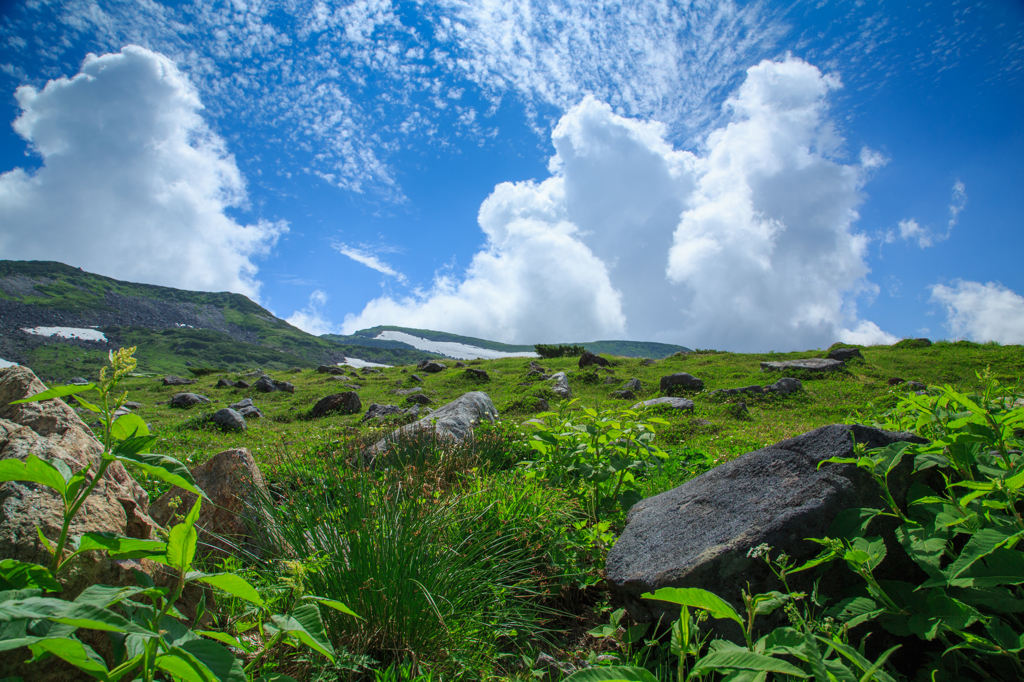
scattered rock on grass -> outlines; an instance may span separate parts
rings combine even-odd
[[[829,359],[837,360],[845,362],[854,359],[854,358],[863,359],[863,356],[858,348],[850,348],[840,347],[832,349],[828,352],[827,357]]]
[[[609,365],[609,361],[606,359],[589,351],[584,351],[579,360],[578,365],[581,369],[588,366],[595,365],[603,367]]]
[[[634,400],[636,397],[632,391],[628,390],[618,390],[616,391],[612,391],[609,395],[617,399],[626,400]]]
[[[187,379],[172,375],[168,375],[163,378],[162,382],[164,386],[169,386],[190,385],[194,383],[194,380]]]
[[[383,419],[387,417],[400,415],[406,412],[402,407],[394,405],[384,405],[373,403],[368,408],[361,421],[365,422],[371,419]]]
[[[565,372],[558,372],[550,377],[550,381],[553,383],[551,389],[556,395],[565,400],[571,399],[572,395]]]
[[[329,365],[321,365],[316,369],[317,373],[336,375],[342,375],[346,372],[341,366]]]
[[[241,413],[231,408],[222,408],[209,417],[210,421],[226,431],[246,431],[246,426],[245,419]]]
[[[171,407],[187,408],[199,404],[209,403],[211,401],[205,396],[200,394],[190,393],[177,393],[169,402]]]
[[[704,382],[701,380],[687,373],[677,373],[661,377],[659,385],[661,393],[671,394],[680,390],[697,392],[704,389]]]
[[[776,393],[782,395],[788,395],[802,390],[802,383],[797,378],[784,377],[772,384],[765,386],[765,392]]]
[[[653,407],[661,405],[667,405],[676,410],[694,410],[694,402],[689,399],[677,397],[662,397],[639,402],[633,405],[630,409],[640,409],[646,407]]]
[[[421,393],[414,393],[406,397],[406,401],[409,403],[414,403],[422,405],[427,405],[432,403],[429,397]]]
[[[484,370],[473,368],[467,368],[464,373],[468,378],[476,380],[489,381],[490,378],[487,372]]]
[[[640,381],[636,378],[632,378],[622,386],[622,390],[624,390],[636,392],[640,392],[642,389],[642,385]]]
[[[439,438],[460,442],[471,435],[475,426],[485,420],[493,422],[498,416],[497,411],[488,395],[482,392],[475,391],[466,393],[459,398],[439,408],[425,417],[398,429],[376,443],[366,453],[372,465],[373,460],[387,449],[388,445],[398,439],[411,437],[424,432],[434,431]]]
[[[424,360],[417,364],[417,369],[429,373],[435,373],[443,371],[447,367],[443,363]]]
[[[316,403],[310,413],[310,417],[317,418],[323,417],[333,412],[338,412],[342,414],[351,414],[358,413],[361,409],[361,403],[359,397],[355,392],[350,391],[341,393],[329,395],[323,398]]]
[[[768,372],[772,372],[792,370],[802,370],[823,373],[845,369],[845,363],[839,360],[816,358],[809,358],[800,360],[768,362],[760,362],[761,371]]]
[[[266,393],[274,392],[278,391],[290,393],[294,393],[295,387],[289,382],[275,380],[265,374],[257,380],[253,386],[257,390]]]

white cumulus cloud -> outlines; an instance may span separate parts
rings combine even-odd
[[[288,227],[283,223],[238,224],[225,210],[245,205],[245,182],[222,140],[208,129],[200,114],[203,107],[193,87],[170,60],[147,49],[128,45],[120,53],[88,57],[75,77],[50,80],[41,91],[24,85],[16,94],[22,113],[13,126],[43,161],[35,172],[16,168],[0,175],[0,258],[57,260],[120,279],[208,291],[228,290],[256,297],[260,286],[253,258],[265,254]]]
[[[335,333],[335,327],[323,314],[323,309],[329,298],[325,291],[318,289],[311,294],[308,305],[304,308],[295,312],[286,319],[288,323],[306,332],[317,336],[330,333]]]
[[[449,272],[438,276],[430,289],[400,300],[384,295],[344,321],[346,331],[384,323],[443,329],[515,342],[588,340],[620,336],[740,350],[810,348],[840,340],[888,344],[896,338],[857,316],[853,298],[877,288],[868,282],[864,253],[868,240],[853,229],[868,172],[884,160],[870,151],[860,153],[861,163],[842,163],[842,142],[827,117],[826,96],[841,83],[800,60],[765,61],[748,70],[746,80],[727,104],[731,122],[709,135],[703,157],[672,147],[663,124],[619,117],[610,106],[589,96],[563,116],[554,131],[550,179],[500,184],[480,208],[479,223],[488,240],[461,280]]]
[[[950,238],[954,227],[958,224],[960,213],[964,210],[967,200],[966,187],[962,181],[957,180],[952,187],[949,208],[949,217],[945,232],[937,232],[929,227],[921,226],[916,219],[911,218],[902,220],[898,223],[899,237],[905,241],[916,241],[919,247],[924,249],[935,245]],[[885,237],[885,243],[891,243],[895,241],[896,235],[890,231]]]
[[[994,341],[1005,344],[1024,344],[1024,297],[998,283],[990,282],[985,284],[970,281],[956,280],[949,286],[939,284],[932,287],[932,301],[942,304],[947,312],[947,328],[955,337],[967,337],[977,342]]]

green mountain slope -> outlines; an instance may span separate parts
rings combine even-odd
[[[125,282],[90,273],[53,261],[0,261],[0,358],[32,367],[41,376],[49,380],[94,375],[109,350],[124,345],[138,345],[139,371],[186,373],[190,368],[209,367],[239,369],[258,367],[270,370],[338,363],[349,357],[386,364],[404,364],[439,356],[410,348],[376,348],[365,345],[340,344],[301,331],[240,294],[199,292]],[[26,333],[22,330],[41,327],[95,328],[106,336],[107,342],[87,341]]]

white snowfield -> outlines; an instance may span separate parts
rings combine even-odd
[[[404,332],[392,331],[383,331],[374,339],[399,341],[410,345],[420,350],[441,354],[452,358],[464,360],[471,359],[493,359],[511,357],[526,357],[533,358],[540,357],[534,352],[511,352],[487,349],[455,342],[434,341],[418,337]]]
[[[17,363],[12,362],[2,359],[0,359],[0,369],[9,368],[7,367],[17,366]]]
[[[36,327],[32,328],[24,328],[21,330],[34,335],[47,336],[57,335],[63,338],[91,341],[105,342],[108,340],[103,333],[95,329],[85,328],[55,327]]]
[[[350,366],[355,368],[374,367],[380,367],[384,368],[391,367],[391,365],[382,364],[366,361],[356,358],[350,358],[346,357],[344,362],[338,363],[339,366]]]

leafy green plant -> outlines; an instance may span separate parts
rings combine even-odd
[[[0,565],[0,652],[28,647],[35,664],[55,655],[96,679],[114,682],[133,672],[136,679],[151,682],[160,674],[196,682],[242,681],[260,657],[258,653],[246,669],[224,644],[246,651],[250,648],[225,632],[193,631],[179,621],[184,617],[175,606],[188,583],[199,582],[260,606],[264,600],[245,579],[233,573],[206,573],[192,570],[198,542],[196,524],[205,495],[180,461],[148,452],[156,438],[149,435],[144,422],[134,414],[116,415],[128,396],[113,397],[113,389],[135,366],[132,348],[110,353],[111,376],[101,369],[99,383],[51,389],[14,403],[34,402],[73,394],[83,407],[100,415],[105,445],[97,472],[86,469],[73,473],[61,460],[47,461],[31,454],[26,460],[0,460],[0,482],[21,481],[36,483],[57,491],[64,505],[64,517],[60,536],[54,544],[37,528],[38,537],[54,556],[50,567],[5,558]],[[136,539],[105,532],[87,532],[79,538],[69,538],[70,523],[113,461],[125,462],[198,495],[190,511],[160,539]],[[105,550],[111,559],[144,558],[168,568],[170,587],[158,586],[151,575],[135,570],[137,587],[90,585],[71,601],[43,595],[63,591],[59,579],[62,568],[81,553]],[[265,650],[288,638],[333,660],[334,651],[325,633],[317,602],[352,616],[356,615],[342,603],[318,597],[302,597],[311,603],[294,604],[283,614],[273,614],[263,628],[268,638]],[[74,635],[80,629],[108,632],[112,640],[115,660],[113,668],[89,646]],[[87,401],[81,394],[93,390],[99,393],[98,405]]]
[[[577,400],[562,404],[559,413],[549,412],[540,414],[537,421],[529,422],[535,430],[529,445],[536,451],[535,459],[523,464],[529,475],[537,477],[554,486],[565,486],[575,491],[592,518],[600,519],[607,506],[623,514],[641,498],[636,488],[637,475],[647,471],[665,454],[654,442],[655,434],[653,425],[668,425],[666,421],[657,417],[643,418],[639,412],[629,409],[604,409],[585,408],[577,411],[570,410]]]

